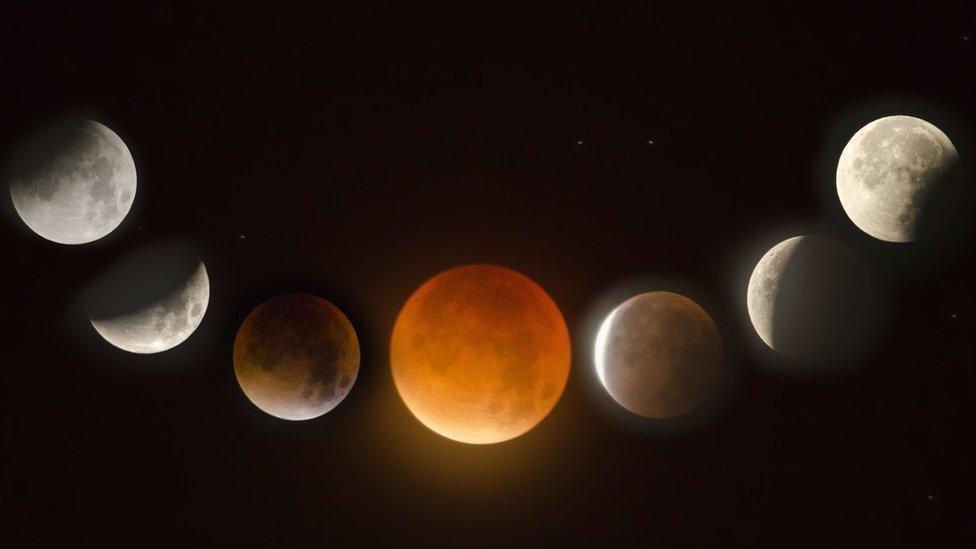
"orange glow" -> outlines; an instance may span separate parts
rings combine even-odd
[[[571,352],[568,331],[559,309],[544,290],[525,276],[506,268],[488,265],[468,265],[448,270],[430,279],[414,292],[402,309],[394,327],[391,343],[391,366],[395,385],[408,408],[425,426],[450,439],[473,444],[495,443],[515,438],[530,430],[547,416],[561,396],[568,378]]]

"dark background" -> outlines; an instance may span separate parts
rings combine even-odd
[[[887,114],[914,114],[935,123],[953,139],[965,162],[976,117],[976,19],[962,7],[923,2],[875,9],[769,5],[718,9],[690,1],[633,8],[568,3],[542,9],[473,4],[433,10],[371,1],[221,10],[153,2],[145,7],[6,8],[0,20],[0,144],[6,149],[37,124],[63,114],[84,114],[111,126],[130,146],[139,172],[138,195],[126,221],[105,239],[83,246],[58,246],[31,233],[5,202],[0,247],[4,277],[0,500],[5,537],[21,544],[315,545],[413,540],[460,545],[549,543],[742,546],[878,543],[931,547],[976,545],[976,485],[973,255],[965,235],[926,245],[892,245],[871,239],[848,222],[834,194],[832,169],[847,139],[866,122]],[[520,270],[548,290],[565,315],[576,354],[566,392],[549,417],[525,436],[494,446],[467,446],[435,435],[415,420],[397,397],[387,365],[388,337],[398,309],[420,283],[445,268],[469,262],[492,262]],[[744,301],[749,272],[767,247],[801,232],[832,236],[861,254],[891,299],[888,327],[875,353],[845,375],[801,375],[763,346],[749,324]],[[681,421],[658,423],[631,418],[598,387],[590,354],[596,326],[613,305],[640,290],[682,291],[710,310],[725,337],[728,376],[709,407]],[[317,420],[294,423],[273,419],[249,404],[234,380],[229,350],[239,321],[264,298],[291,289],[316,292],[341,306],[357,328],[364,353],[359,380],[340,407]],[[113,348],[93,332],[78,304],[79,290],[106,265],[142,244],[175,239],[191,243],[203,253],[212,281],[211,307],[196,334],[169,353],[139,357]]]

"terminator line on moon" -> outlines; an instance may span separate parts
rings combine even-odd
[[[91,324],[106,341],[123,350],[140,354],[158,353],[175,347],[190,337],[200,324],[208,307],[210,294],[210,280],[205,265],[188,246],[174,243],[148,245],[134,250],[110,267],[90,285],[86,297],[86,306]]]
[[[836,175],[837,192],[844,209],[856,226],[873,237],[890,242],[910,242],[918,238],[923,216],[933,197],[939,192],[959,160],[958,153],[946,134],[930,123],[914,117],[898,115],[882,118],[867,124],[854,135],[844,149],[838,163]]]
[[[754,329],[766,345],[783,355],[801,361],[831,360],[848,357],[865,347],[869,341],[876,311],[875,291],[870,284],[865,267],[854,253],[844,246],[830,239],[816,236],[796,236],[783,241],[771,248],[758,262],[749,280],[747,294],[747,308]]]
[[[18,215],[35,233],[51,241],[64,244],[84,244],[104,237],[120,225],[130,209],[136,193],[136,170],[132,156],[121,138],[103,124],[87,119],[74,119],[59,122],[43,129],[23,143],[13,156],[9,184],[11,198]]]
[[[613,399],[630,412],[649,418],[669,418],[688,413],[706,399],[714,386],[722,365],[722,344],[718,329],[709,314],[690,298],[668,292],[651,292],[634,296],[615,308],[603,322],[595,342],[594,357],[599,379]]]

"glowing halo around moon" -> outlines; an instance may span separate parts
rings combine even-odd
[[[530,431],[549,414],[561,396],[569,375],[571,349],[568,331],[561,312],[547,293],[533,281],[518,272],[499,266],[477,264],[458,267],[442,272],[421,285],[409,298],[396,320],[391,340],[391,368],[396,388],[407,407],[420,422],[438,434],[456,441],[473,444],[490,444],[509,440]]]

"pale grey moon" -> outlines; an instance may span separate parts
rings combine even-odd
[[[787,357],[803,360],[820,360],[840,358],[861,349],[868,340],[876,317],[876,293],[869,280],[866,269],[854,253],[842,245],[830,239],[813,236],[797,236],[781,242],[769,250],[758,262],[749,281],[747,293],[747,308],[753,327],[766,345]]]
[[[917,239],[925,210],[933,196],[946,181],[959,160],[957,151],[947,136],[938,128],[926,121],[909,116],[898,115],[878,119],[866,125],[854,135],[843,150],[837,166],[836,181],[838,196],[845,211],[856,226],[873,237],[890,242],[909,242]]]
[[[604,321],[597,335],[595,346],[595,363],[600,380],[613,399],[633,413],[652,418],[670,418],[690,412],[705,400],[712,391],[722,367],[723,359],[722,341],[717,327],[709,314],[690,298],[668,292],[650,292],[633,297],[616,307]]]
[[[188,339],[201,323],[209,304],[210,282],[207,270],[194,251],[184,246],[171,244],[161,245],[157,244],[140,248],[128,254],[121,260],[107,269],[88,289],[86,303],[90,322],[98,334],[111,344],[126,351],[142,354],[157,353],[171,349]]]
[[[118,227],[130,209],[136,193],[136,170],[132,156],[121,138],[103,124],[87,119],[66,120],[43,129],[22,143],[12,159],[13,170],[9,177],[9,190],[15,210],[28,227],[45,239],[62,244],[84,244],[100,239]]]

